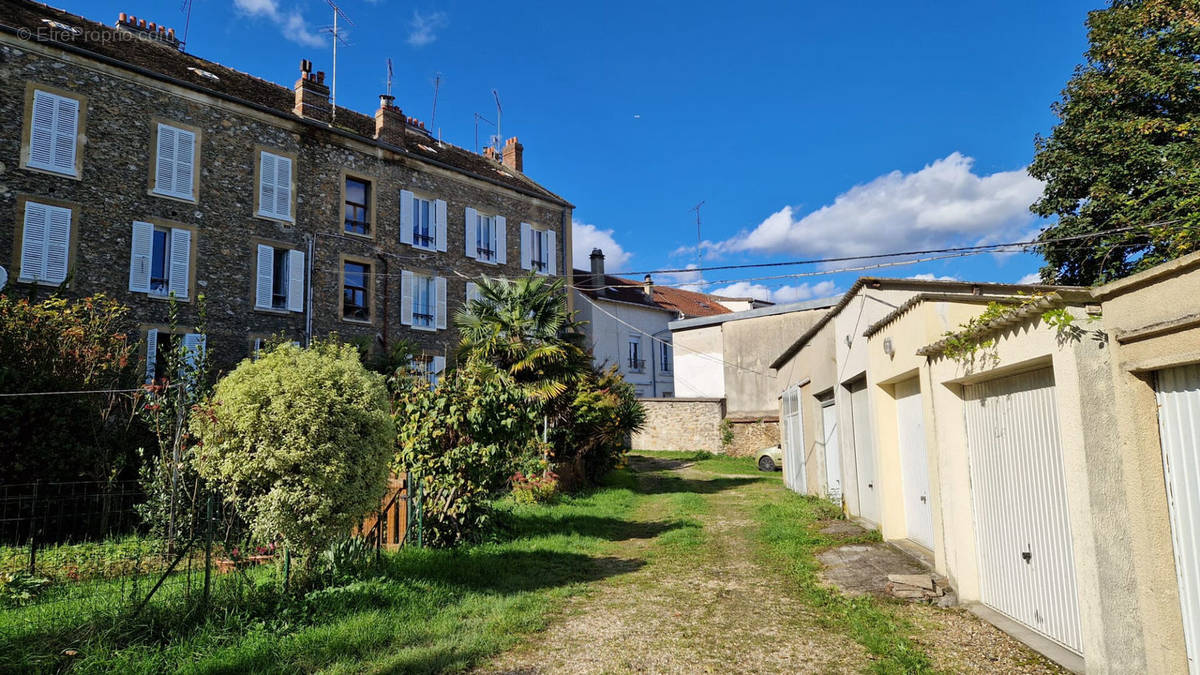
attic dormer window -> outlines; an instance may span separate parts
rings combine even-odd
[[[214,81],[218,81],[220,80],[219,76],[215,74],[205,70],[193,67],[186,68],[193,73],[201,77]]]

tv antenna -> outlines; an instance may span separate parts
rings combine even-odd
[[[337,50],[339,41],[345,46],[349,46],[348,42],[343,38],[339,30],[339,18],[351,25],[355,24],[342,9],[331,0],[325,0],[333,11],[333,26],[322,30],[331,33],[333,40],[333,56],[331,90],[331,119],[336,121],[336,110]]]
[[[695,211],[696,215],[697,241],[697,262],[699,267],[702,260],[702,248],[701,225],[701,208],[706,202],[702,200],[688,211]]]
[[[496,89],[493,89],[492,92],[496,103],[497,111],[497,121],[495,125],[497,130],[496,137],[496,149],[500,150],[503,143],[503,137],[501,128],[502,116],[502,109],[498,93]]]
[[[478,133],[478,129],[480,120],[496,126],[496,125],[479,113],[474,113],[475,121],[475,145],[477,154],[480,150]]]
[[[387,58],[387,63],[386,93],[388,97],[391,97],[393,77],[393,67],[391,58]]]
[[[181,7],[181,12],[185,14],[185,30],[184,28],[182,43],[186,45],[190,23],[190,19],[193,0],[183,0],[183,3]]]
[[[433,102],[430,126],[432,128],[436,128],[436,116],[438,97],[440,86],[441,73],[437,72],[435,75],[434,90]]]

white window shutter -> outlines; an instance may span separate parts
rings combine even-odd
[[[42,276],[45,281],[58,284],[66,281],[68,270],[71,218],[71,210],[63,207],[47,206],[45,267]]]
[[[35,90],[31,117],[30,130],[29,154],[28,163],[33,167],[54,170],[54,144],[56,134],[55,119],[56,97],[46,92]]]
[[[264,346],[265,346],[265,342],[264,338],[254,338],[252,342],[252,360],[257,360],[260,356]]]
[[[435,277],[436,301],[436,328],[440,330],[447,328],[447,280],[443,277]]]
[[[277,217],[287,220],[292,220],[292,159],[285,157],[276,157],[275,200],[274,212]]]
[[[155,368],[157,349],[157,339],[158,333],[157,329],[148,329],[146,337],[146,343],[147,347],[146,354],[146,376],[145,380],[147,384],[152,383],[156,375]]]
[[[25,208],[20,264],[19,279],[27,281],[39,281],[44,280],[48,230],[48,212],[49,206],[26,201]]]
[[[531,269],[532,251],[532,229],[530,224],[522,222],[520,225],[520,241],[521,263],[521,268],[525,270]]]
[[[196,135],[192,132],[180,129],[175,129],[175,167],[173,192],[175,196],[187,199],[193,198],[193,193],[195,149]]]
[[[145,293],[150,291],[150,278],[153,243],[153,225],[145,222],[134,221],[132,225],[132,240],[130,266],[129,290],[133,292],[141,292]]]
[[[413,209],[414,196],[412,192],[407,190],[400,190],[400,243],[412,245],[413,241],[414,216]]]
[[[54,154],[54,166],[55,170],[75,176],[76,145],[78,134],[77,128],[78,124],[79,100],[65,97],[56,97],[55,120],[56,128]]]
[[[289,276],[288,283],[287,310],[294,312],[303,312],[305,300],[305,255],[303,251],[291,250],[288,254],[288,272]]]
[[[440,375],[444,372],[446,360],[444,356],[436,356],[432,358],[430,370],[434,375]]]
[[[466,301],[468,305],[467,309],[470,309],[469,304],[474,301],[478,300],[480,297],[478,289],[478,285],[473,282],[466,282]]]
[[[160,123],[157,127],[157,151],[155,175],[155,191],[167,194],[175,194],[176,154],[177,145],[176,128]]]
[[[436,246],[437,250],[443,252],[447,251],[447,203],[443,200],[435,200],[434,205],[434,210],[436,230]]]
[[[465,210],[465,250],[466,256],[473,259],[477,259],[477,241],[476,241],[478,222],[477,210],[467,207]]]
[[[548,258],[547,261],[547,274],[552,276],[557,274],[557,256],[556,233],[554,230],[549,230],[546,235],[547,239]]]
[[[495,221],[495,239],[496,261],[501,265],[506,264],[506,219],[502,216],[496,216]]]
[[[173,293],[178,300],[186,300],[189,296],[189,285],[192,232],[186,229],[176,228],[171,230],[170,264],[168,282],[168,293]]]
[[[275,180],[276,172],[276,156],[262,150],[260,154],[259,189],[259,214],[273,215],[276,202]]]
[[[184,363],[182,367],[189,370],[195,369],[202,358],[206,350],[206,339],[205,335],[196,333],[188,333],[183,336],[182,342],[184,351]]]
[[[401,278],[401,324],[411,326],[413,322],[414,286],[414,276],[412,272],[408,271],[402,271]]]
[[[255,306],[259,308],[272,308],[274,248],[270,246],[259,244],[257,248],[257,266]]]

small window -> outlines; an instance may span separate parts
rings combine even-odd
[[[167,295],[169,286],[170,254],[170,230],[156,226],[153,230],[153,243],[150,270],[150,294]]]
[[[663,342],[659,344],[661,369],[664,372],[670,372],[671,370],[672,347],[670,343]]]
[[[347,177],[345,181],[344,228],[346,232],[354,234],[365,235],[370,235],[369,207],[370,185],[367,181]]]
[[[194,199],[195,153],[196,137],[194,132],[160,123],[157,127],[156,149],[153,193],[160,195],[190,200]]]
[[[644,367],[644,359],[641,352],[641,341],[639,336],[631,336],[629,339],[629,368],[631,372],[641,372]]]
[[[304,310],[305,276],[304,252],[287,248],[278,248],[260,243],[257,248],[257,275],[255,297],[255,308],[299,312]]]
[[[173,293],[178,300],[188,300],[190,288],[190,270],[192,251],[192,231],[184,228],[173,228],[135,221],[132,228],[132,239],[129,290],[164,298]]]
[[[343,318],[360,321],[367,321],[371,320],[369,308],[368,286],[370,271],[370,265],[349,261],[345,261],[343,269]]]
[[[288,250],[274,249],[272,269],[273,275],[271,307],[275,309],[286,309],[288,293],[287,283],[288,275]]]
[[[495,262],[497,258],[497,225],[495,216],[479,215],[476,230],[476,260],[488,262]]]
[[[145,380],[147,384],[171,379],[169,365],[172,355],[179,354],[182,358],[182,362],[178,364],[180,369],[178,376],[188,382],[189,387],[194,383],[189,381],[201,365],[206,353],[206,336],[198,333],[187,333],[176,335],[158,329],[149,329],[146,333],[146,372]]]
[[[29,129],[27,166],[34,168],[70,176],[77,176],[77,153],[80,100],[34,89],[31,116],[28,123]]]
[[[413,275],[413,325],[417,327],[433,328],[436,324],[436,293],[434,277],[418,275]]]
[[[549,232],[544,230],[532,230],[532,240],[531,263],[533,270],[540,273],[547,273],[549,265],[549,253],[550,249],[549,238]]]
[[[430,200],[414,197],[412,201],[413,207],[413,245],[435,251],[437,247],[436,209],[434,203]]]

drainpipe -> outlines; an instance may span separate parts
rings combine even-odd
[[[382,253],[378,253],[377,256],[381,264],[383,270],[382,274],[383,282],[383,307],[380,313],[382,320],[382,345],[383,351],[386,357],[388,346],[388,324],[389,296],[389,271],[387,259]]]
[[[312,234],[306,235],[307,245],[307,272],[305,322],[305,347],[311,346],[312,342],[313,320],[313,296],[312,298],[315,247],[315,237]]]

